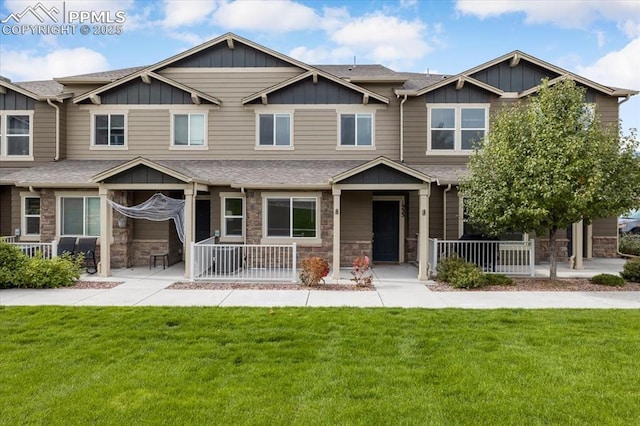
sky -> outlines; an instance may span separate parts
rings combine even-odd
[[[227,32],[231,32],[309,64],[381,64],[398,71],[456,74],[517,49],[604,85],[640,90],[640,0],[533,0],[429,0],[403,0],[393,1],[363,0],[344,1],[332,0],[239,0],[69,0],[65,1],[33,0],[3,0],[0,7],[0,28],[0,74],[14,81],[44,80],[64,76],[153,64]],[[640,94],[620,106],[623,131],[627,134],[629,128],[640,129]],[[40,23],[40,30],[28,26]],[[51,34],[32,33],[46,31]]]

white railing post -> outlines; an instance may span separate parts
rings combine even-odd
[[[529,250],[530,258],[529,256],[530,272],[530,276],[534,277],[535,275],[535,241],[532,239],[528,241],[529,243]]]
[[[57,241],[55,240],[53,240],[51,244],[51,249],[50,258],[58,257],[57,256]]]
[[[292,282],[297,282],[297,273],[296,269],[297,265],[297,243],[294,242],[292,245],[292,258],[293,256],[292,263]]]
[[[189,266],[190,270],[190,281],[193,281],[195,278],[195,261],[196,257],[201,253],[196,253],[196,244],[193,242],[190,243],[191,254],[189,262],[190,262]]]

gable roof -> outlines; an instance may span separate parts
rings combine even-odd
[[[199,182],[192,177],[148,159],[142,157],[138,157],[129,161],[108,169],[93,176],[91,181],[98,183],[106,180],[107,179],[128,171],[142,165],[186,183],[195,182]]]
[[[216,98],[198,90],[190,87],[164,76],[151,71],[144,73],[137,72],[129,75],[121,79],[78,96],[73,99],[73,103],[79,103],[85,100],[89,99],[93,102],[99,103],[99,95],[123,84],[134,80],[139,77],[144,81],[152,78],[162,82],[190,94],[195,104],[197,98],[201,98],[219,106],[222,102]]]
[[[4,78],[0,78],[0,94],[5,94],[7,89],[14,91],[30,98],[34,100],[39,101],[44,100],[43,97],[35,93],[9,81],[9,80]]]
[[[462,88],[465,83],[469,83],[480,88],[493,93],[499,96],[503,95],[504,91],[491,85],[485,83],[464,74],[460,74],[445,78],[436,83],[415,92],[415,96],[419,96],[445,86],[455,83],[457,88]],[[406,94],[407,91],[399,90],[398,89],[397,94]]]
[[[313,69],[282,82],[271,87],[251,95],[242,99],[242,104],[244,105],[261,97],[266,96],[279,90],[310,77],[314,79],[314,83],[319,76],[345,87],[360,93],[363,94],[363,98],[370,97],[378,100],[386,104],[389,104],[389,99],[366,89],[341,79],[321,70]]]
[[[388,158],[382,156],[359,165],[351,169],[333,176],[331,180],[331,183],[335,184],[380,165],[383,165],[390,168],[407,175],[424,182],[431,182],[436,181],[432,177],[405,165],[388,159]]]

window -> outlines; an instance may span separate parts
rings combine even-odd
[[[263,147],[274,146],[292,146],[291,139],[291,114],[287,113],[278,113],[276,114],[259,114],[258,119],[259,132],[258,145]]]
[[[368,113],[366,114],[340,114],[340,146],[373,146],[373,115]]]
[[[196,113],[192,114],[173,114],[173,146],[205,146],[206,124],[206,115],[202,113]]]
[[[317,198],[311,198],[295,197],[285,198],[275,197],[266,199],[266,237],[273,237],[298,238],[317,238]]]
[[[36,236],[40,234],[40,197],[34,196],[25,196],[23,199],[23,219],[22,230],[24,236]]]
[[[125,146],[125,114],[95,114],[93,123],[94,125],[94,146]]]
[[[77,197],[71,196],[60,198],[60,209],[61,213],[60,232],[62,236],[99,236],[100,232],[100,201],[99,197],[83,196]]]
[[[0,111],[0,156],[17,160],[32,159],[32,112],[28,111]]]
[[[242,237],[244,228],[243,219],[244,221],[243,212],[243,198],[235,197],[225,197],[223,200],[223,236],[228,237]]]
[[[582,125],[583,131],[589,128],[595,119],[596,115],[596,104],[592,103],[585,103],[582,108],[582,114],[580,118],[580,121]]]
[[[488,107],[483,105],[469,105],[461,106],[458,105],[454,106],[445,106],[429,107],[429,134],[428,151],[434,152],[469,151],[474,149],[476,143],[481,142],[484,137],[487,130]]]

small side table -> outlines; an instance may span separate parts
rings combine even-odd
[[[162,259],[163,270],[164,268],[165,270],[168,265],[168,253],[151,253],[149,259],[149,269],[153,268],[152,267],[152,262],[154,268],[156,267],[156,263],[158,258]]]

